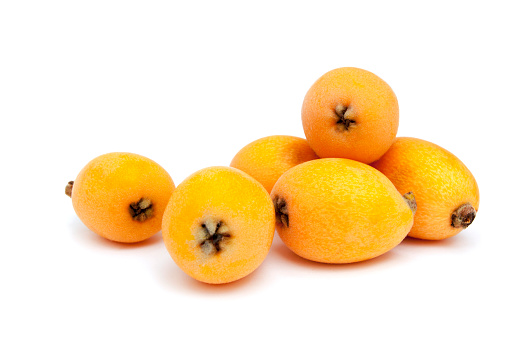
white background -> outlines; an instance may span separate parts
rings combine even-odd
[[[255,1],[1,1],[0,5],[0,72],[1,152],[0,338],[225,338],[278,337],[507,338],[508,297],[507,252],[509,225],[507,214],[508,80],[509,76],[507,44],[509,26],[503,1],[333,1]],[[408,240],[380,258],[351,265],[325,265],[302,260],[284,247],[277,235],[267,259],[253,274],[235,283],[213,287],[190,279],[172,262],[159,235],[139,245],[123,245],[103,240],[87,229],[76,216],[63,188],[91,158],[112,151],[128,151],[148,156],[162,165],[178,184],[191,173],[211,165],[227,165],[238,150],[257,138],[277,134],[304,136],[300,119],[301,102],[310,85],[323,73],[342,66],[362,67],[380,76],[394,89],[400,103],[400,136],[412,136],[432,141],[453,152],[469,167],[479,183],[482,204],[474,224],[456,237],[442,242]]]

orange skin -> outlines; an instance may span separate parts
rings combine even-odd
[[[236,154],[231,163],[230,166],[241,170],[250,175],[261,183],[270,194],[275,183],[284,172],[298,164],[318,158],[305,139],[292,136],[277,135],[265,137],[252,142],[245,146]]]
[[[411,237],[430,240],[439,240],[451,237],[462,231],[465,227],[452,227],[451,220],[453,212],[464,204],[470,203],[477,212],[479,205],[479,190],[475,179],[466,166],[453,154],[439,146],[427,141],[408,137],[399,137],[384,156],[371,165],[386,175],[394,184],[400,193],[411,190],[416,196],[417,210],[413,226],[409,234]]]
[[[267,192],[260,183],[242,171],[227,167],[210,167],[199,171],[186,178],[176,189],[167,206],[163,219],[162,233],[166,248],[177,265],[190,276],[200,281],[212,284],[228,283],[246,276],[259,267],[269,252],[275,229],[275,216],[273,204]]]
[[[406,236],[412,226],[413,212],[406,201],[387,178],[369,166],[353,160],[328,158],[310,161],[294,167],[282,175],[273,188],[271,196],[276,207],[277,219],[276,228],[280,237],[289,248],[298,255],[309,260],[326,263],[350,263],[371,259],[388,251],[400,243]]]
[[[171,177],[162,167],[155,162],[145,157],[136,154],[119,152],[101,155],[91,161],[81,170],[72,186],[72,203],[76,213],[82,222],[90,229],[102,237],[116,242],[131,243],[142,241],[157,233],[161,228],[162,216],[167,203],[175,187]],[[130,205],[138,202],[142,199],[149,199],[151,205],[150,216],[144,220],[140,217],[134,217],[130,211]]]
[[[397,99],[391,88],[382,79],[370,72],[358,68],[346,67],[333,70],[325,74],[314,83],[305,96],[302,108],[302,121],[305,134],[311,147],[320,158],[346,158],[356,160],[368,164],[380,158],[388,149],[392,143],[397,133],[399,121],[399,108]]]

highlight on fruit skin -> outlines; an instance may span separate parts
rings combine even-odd
[[[270,250],[275,230],[275,213],[269,194],[260,183],[246,173],[230,167],[208,167],[191,175],[178,185],[169,201],[164,214],[162,226],[162,234],[167,249],[176,264],[188,275],[199,281],[212,284],[228,283],[245,277],[261,265]]]
[[[162,167],[152,160],[140,155],[124,152],[114,152],[101,155],[90,161],[79,173],[75,180],[68,183],[65,189],[65,194],[71,197],[74,209],[78,217],[88,228],[104,238],[117,242],[128,243],[140,242],[152,236],[161,230],[162,216],[167,203],[175,187],[172,178]]]
[[[329,71],[320,77],[311,87],[306,94],[302,106],[301,117],[305,135],[311,147],[320,158],[346,158],[359,161],[368,164],[380,158],[388,149],[396,136],[399,124],[399,108],[396,96],[390,86],[378,76],[368,71],[352,67],[344,67]]]
[[[275,183],[284,172],[298,164],[318,158],[305,139],[293,136],[278,135],[261,138],[250,143],[242,148],[234,157],[231,162],[230,166],[241,170],[250,175],[262,184],[269,193],[270,193]]]
[[[377,161],[371,165],[386,175],[400,192],[411,191],[415,192],[418,209],[415,216],[414,224],[409,233],[410,237],[429,240],[439,240],[451,237],[465,229],[473,222],[479,207],[479,190],[476,180],[470,171],[455,155],[434,143],[416,138],[406,137],[398,137],[388,151]]]
[[[330,158],[310,161],[296,166],[284,173],[276,183],[271,193],[276,212],[276,229],[284,244],[298,255],[309,260],[326,263],[351,263],[370,259],[386,253],[400,243],[407,235],[413,223],[413,194],[402,196],[385,176],[368,165],[348,159]]]

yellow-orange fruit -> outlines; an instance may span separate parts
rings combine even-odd
[[[397,133],[399,121],[399,108],[397,99],[394,93],[387,83],[374,74],[362,69],[350,67],[344,67],[327,72],[314,83],[305,96],[302,108],[302,121],[305,134],[311,147],[320,158],[329,158],[333,157],[353,159],[365,163],[370,163],[381,157],[391,145]]]
[[[275,220],[274,208],[269,195],[260,183],[242,171],[227,167],[210,167],[199,171],[186,178],[176,189],[171,198],[164,214],[162,232],[167,249],[177,265],[186,273],[199,281],[215,284],[230,282],[244,277],[256,269],[263,261],[268,253],[274,236]]]
[[[128,243],[138,242],[149,238],[161,229],[162,216],[168,201],[175,187],[171,177],[162,167],[152,160],[140,155],[129,153],[116,152],[102,155],[89,162],[80,172],[75,180],[70,182],[66,188],[66,194],[71,196],[74,209],[81,221],[90,229],[101,236],[113,241]]]
[[[305,139],[292,136],[277,135],[262,138],[252,142],[241,149],[234,157],[230,166],[241,170],[250,175],[261,183],[270,194],[273,186],[280,176],[289,169],[301,163],[318,158]]]
[[[304,258],[319,262],[330,263],[349,263],[370,259],[389,251],[405,238],[412,225],[413,213],[408,200],[402,197],[391,182],[382,174],[368,165],[353,160],[329,158],[310,161],[296,166],[284,173],[276,183],[271,193],[276,210],[276,229],[283,242],[294,252]]]
[[[421,239],[436,240],[448,238],[457,234],[468,226],[474,219],[479,206],[479,190],[475,179],[470,171],[456,156],[439,146],[427,141],[408,137],[399,137],[384,156],[371,165],[386,175],[401,193],[411,189],[416,195],[417,210],[413,226],[408,236]]]

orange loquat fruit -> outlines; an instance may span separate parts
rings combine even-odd
[[[387,83],[374,74],[362,69],[350,67],[345,67],[329,71],[318,79],[311,87],[305,96],[301,114],[304,131],[309,144],[320,158],[346,158],[355,160],[365,163],[370,163],[378,159],[388,150],[396,135],[399,123],[399,108],[397,99],[394,93]]]
[[[393,183],[400,193],[410,190],[416,194],[417,210],[413,226],[409,233],[411,237],[430,240],[439,240],[454,236],[470,225],[475,218],[479,205],[479,188],[473,175],[463,163],[453,154],[441,147],[425,140],[407,137],[398,137],[388,151],[377,161],[371,165],[386,175]]]
[[[190,276],[200,281],[213,284],[227,283],[243,278],[259,267],[267,255],[273,239],[275,226],[275,212],[269,195],[262,185],[250,176],[239,170],[227,167],[209,167],[194,173],[177,186],[168,204],[163,217],[162,233],[166,248],[177,265]]]
[[[75,180],[68,183],[66,187],[66,194],[72,198],[72,204],[77,215],[86,226],[99,235],[109,240],[126,243],[138,242],[147,239],[161,230],[162,216],[168,201],[175,187],[171,177],[163,168],[151,159],[132,153],[115,152],[102,155],[89,162],[79,173]]]
[[[305,139],[292,136],[276,135],[266,137],[253,141],[241,149],[234,157],[231,162],[230,166],[241,170],[250,175],[261,183],[270,194],[273,186],[280,176],[289,169],[301,163],[318,158]]]
[[[389,251],[404,239],[412,226],[413,218],[413,195],[409,193],[405,199],[384,175],[368,165],[348,159],[330,158],[310,161],[296,166],[284,173],[276,183],[271,193],[276,212],[276,229],[283,242],[297,255],[310,260],[326,263],[350,263],[370,259]]]

